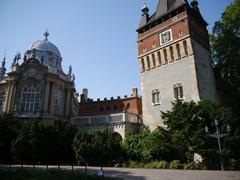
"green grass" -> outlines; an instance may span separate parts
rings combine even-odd
[[[49,171],[43,170],[36,170],[34,174],[33,175],[33,171],[24,169],[19,169],[15,171],[10,173],[11,172],[5,171],[0,171],[0,180],[113,180],[113,178],[102,177],[98,177],[95,175],[89,175],[78,173],[80,172],[65,171],[59,170],[61,171],[53,170],[47,170]]]

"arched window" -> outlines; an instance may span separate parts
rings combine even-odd
[[[62,111],[62,101],[63,97],[62,92],[59,88],[57,90],[56,88],[55,97],[55,112],[56,114],[60,114]]]
[[[159,105],[160,103],[160,91],[157,89],[156,89],[152,91],[152,101],[153,105]]]
[[[0,92],[0,112],[3,112],[4,111],[5,103],[5,92]]]
[[[39,86],[31,84],[26,86],[22,89],[21,98],[20,110],[24,112],[38,112],[39,110],[40,94],[40,90]]]

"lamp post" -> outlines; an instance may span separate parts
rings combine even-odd
[[[223,138],[229,134],[227,133],[221,133],[220,134],[219,129],[218,127],[219,123],[217,119],[215,119],[214,124],[216,128],[216,132],[213,134],[209,134],[209,130],[207,126],[205,126],[205,131],[208,136],[212,137],[217,139],[218,143],[219,152],[220,156],[220,161],[221,168],[222,172],[224,169],[224,165],[222,155],[221,143],[220,139]],[[228,124],[227,127],[227,132],[229,132],[231,128]]]

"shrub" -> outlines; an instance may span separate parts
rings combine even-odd
[[[184,165],[182,164],[181,163],[179,160],[175,160],[170,163],[170,167],[168,168],[173,169],[183,169]]]

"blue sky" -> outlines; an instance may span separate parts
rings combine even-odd
[[[141,16],[141,8],[146,1],[151,13],[155,12],[158,0],[40,0],[0,0],[0,59],[3,59],[4,53],[4,49],[6,49],[7,69],[9,70],[10,65],[16,52],[19,51],[23,54],[32,43],[39,39],[43,39],[43,33],[47,27],[50,34],[48,39],[59,48],[63,59],[62,65],[65,72],[69,71],[67,66],[72,65],[76,78],[76,89],[81,92],[82,88],[88,88],[90,97],[94,99],[98,98],[111,97],[130,95],[133,87],[138,87],[140,90],[140,78],[139,67],[137,61],[137,35],[136,30],[139,24]],[[209,30],[210,32],[215,21],[219,20],[223,11],[234,0],[199,0],[202,15],[209,24]]]

